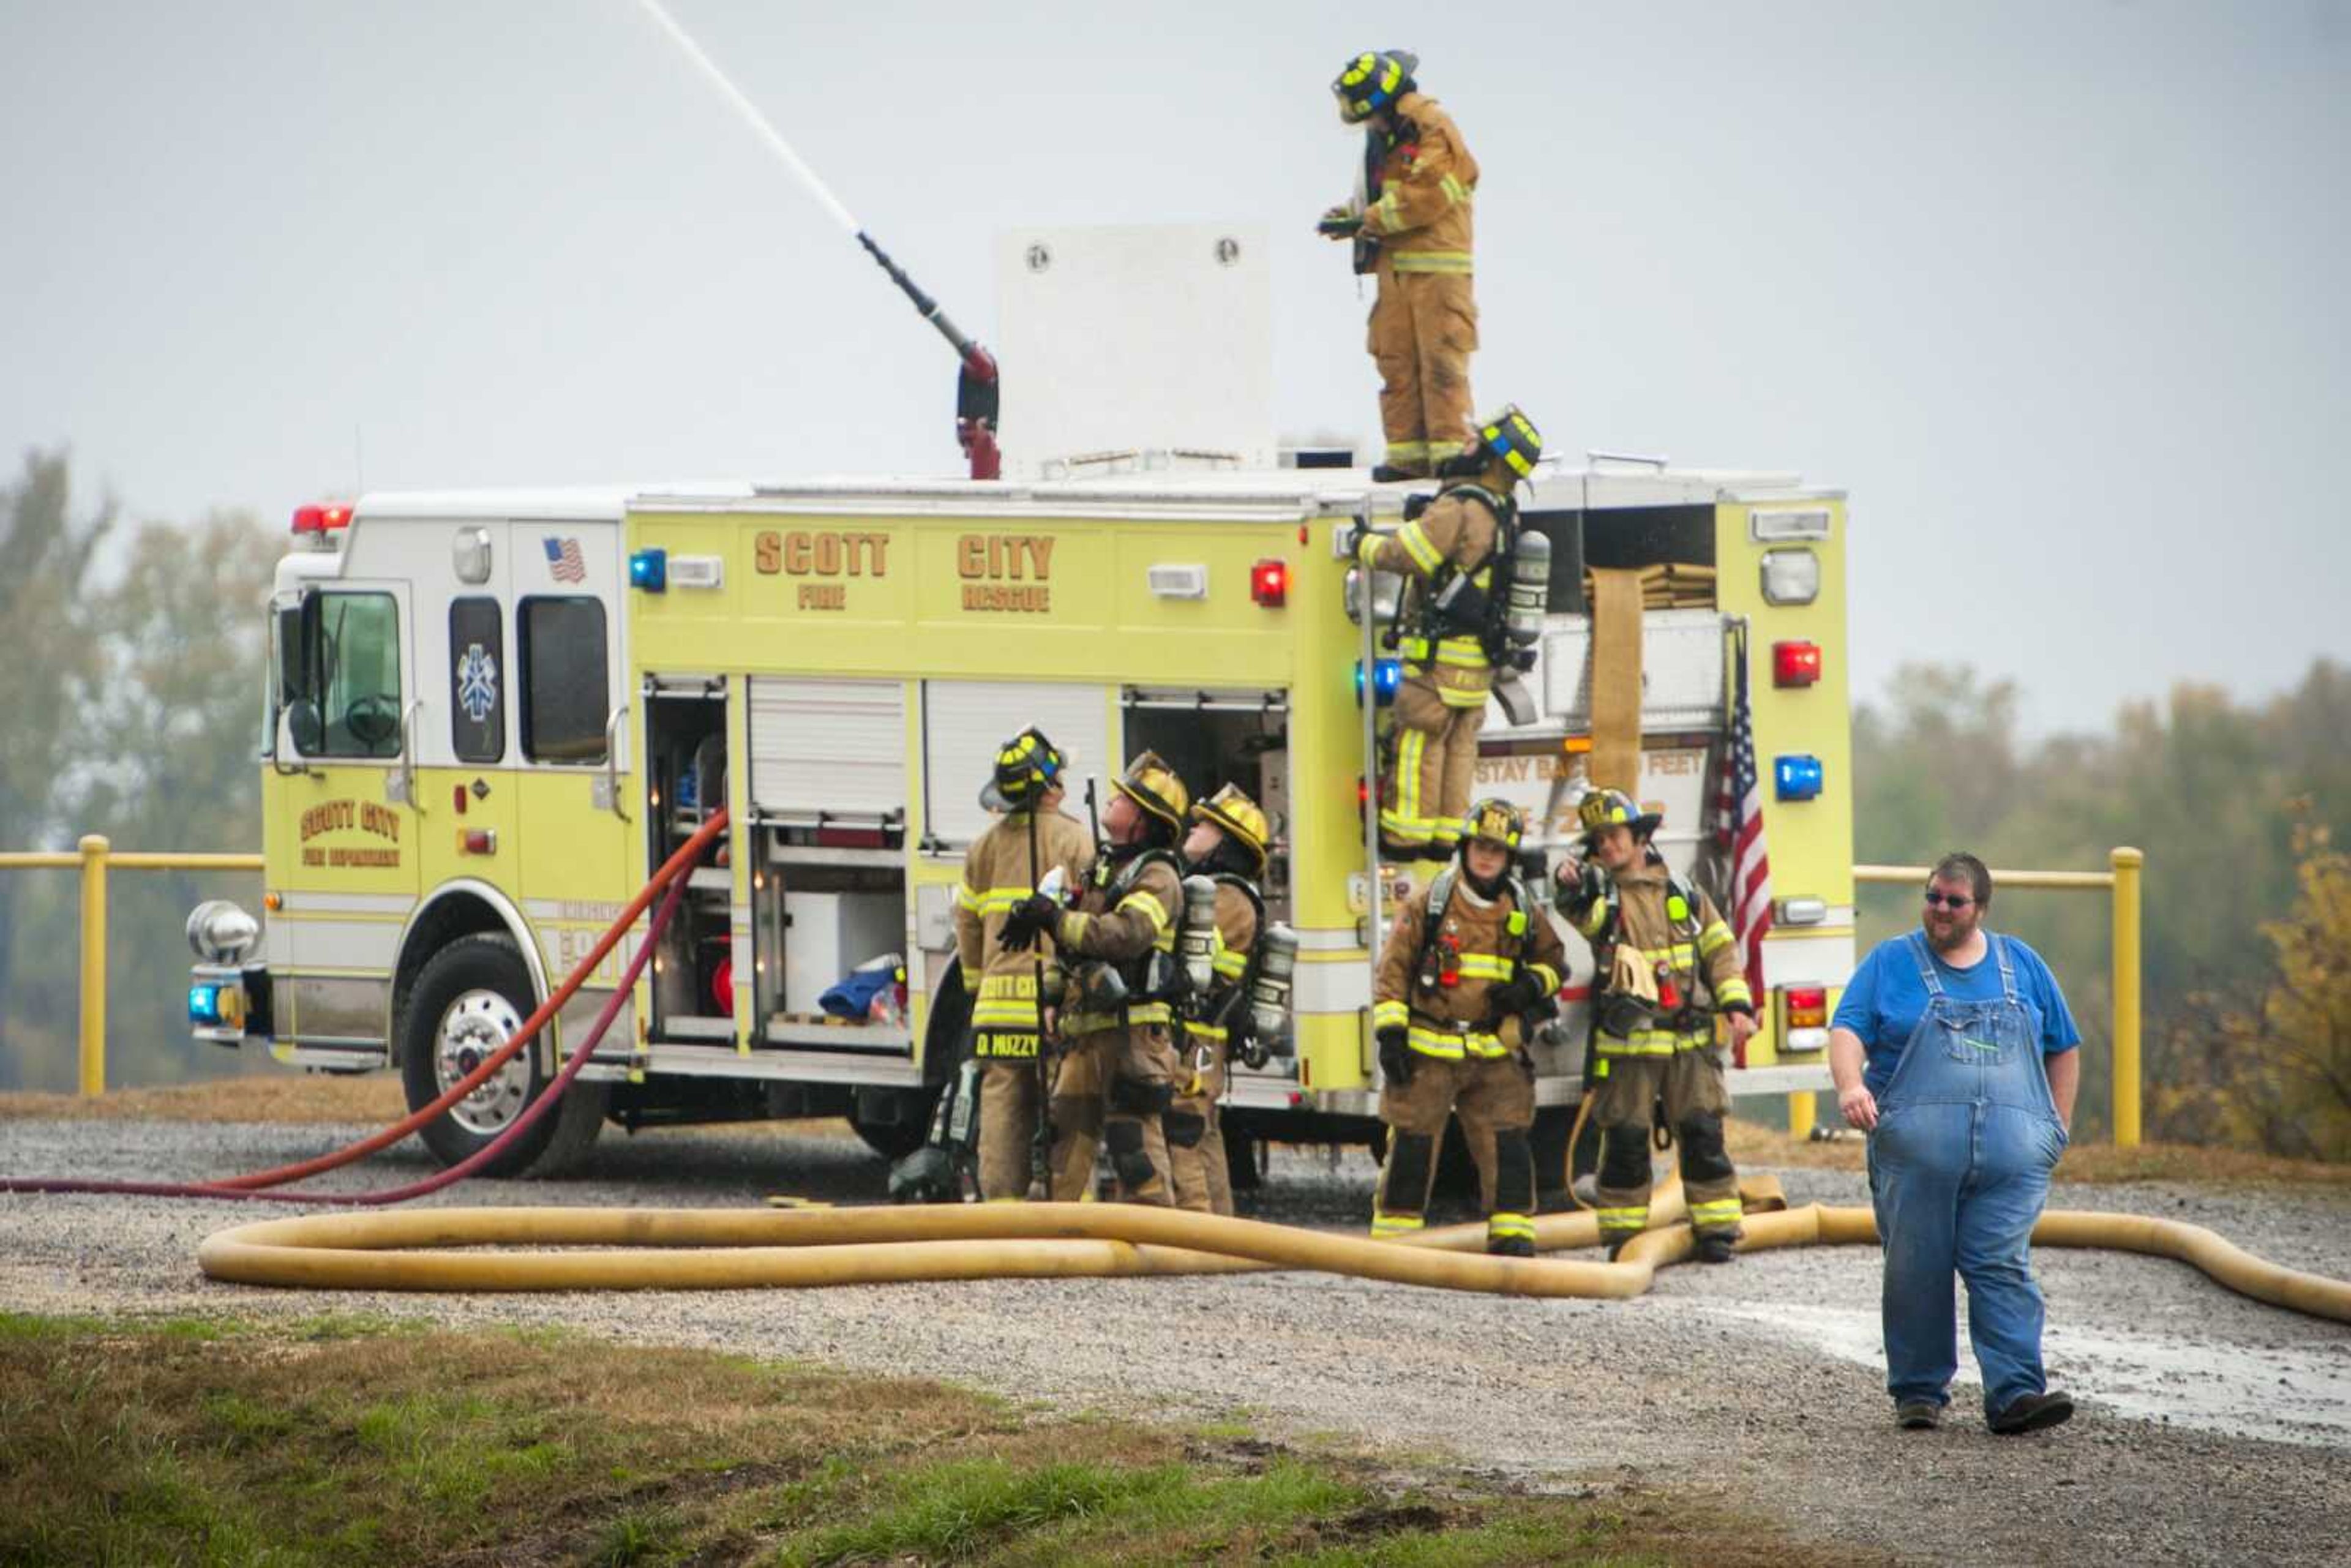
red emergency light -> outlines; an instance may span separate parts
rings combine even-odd
[[[480,856],[494,855],[496,852],[496,831],[492,828],[469,828],[459,830],[456,836],[458,850],[461,854]]]
[[[351,506],[317,504],[299,507],[293,513],[292,532],[297,535],[322,535],[329,531],[348,528],[353,511]]]
[[[1783,988],[1787,1028],[1792,1029],[1817,1029],[1825,1027],[1828,1021],[1826,988],[1823,986],[1792,986]]]
[[[1250,570],[1250,591],[1253,601],[1261,607],[1277,608],[1285,605],[1289,578],[1289,566],[1286,560],[1271,559],[1257,561]]]
[[[1809,686],[1821,679],[1823,660],[1821,646],[1812,641],[1793,640],[1775,642],[1772,646],[1774,685],[1782,688]]]

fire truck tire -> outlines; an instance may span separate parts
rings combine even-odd
[[[424,1107],[503,1042],[533,1011],[535,992],[530,975],[514,942],[503,935],[476,934],[456,938],[427,960],[403,1001],[395,1028],[406,1100],[412,1110]],[[486,1145],[546,1090],[540,1045],[534,1041],[472,1094],[422,1129],[420,1135],[441,1166],[453,1166]],[[559,1107],[556,1114],[544,1116],[478,1174],[510,1178],[532,1168],[556,1139],[568,1107]]]
[[[607,1119],[610,1101],[610,1085],[600,1082],[587,1082],[575,1079],[552,1115],[556,1129],[545,1150],[532,1165],[529,1173],[533,1179],[552,1179],[572,1176],[584,1162]]]
[[[922,1147],[927,1138],[930,1114],[941,1089],[927,1088],[900,1092],[893,1096],[901,1116],[893,1122],[869,1113],[866,1097],[861,1093],[849,1118],[852,1129],[872,1152],[894,1162]]]

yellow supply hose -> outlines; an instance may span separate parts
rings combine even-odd
[[[1636,1236],[1614,1263],[1485,1256],[1482,1225],[1451,1226],[1397,1243],[1142,1206],[1102,1204],[998,1204],[903,1207],[642,1210],[531,1207],[339,1213],[262,1221],[216,1232],[201,1245],[197,1261],[208,1277],[240,1283],[329,1289],[477,1291],[797,1287],[990,1278],[1134,1277],[1307,1269],[1437,1288],[1539,1296],[1624,1299],[1646,1292],[1658,1270],[1685,1261],[1694,1250],[1687,1224],[1667,1224]],[[2351,1283],[2289,1270],[2250,1255],[2203,1227],[2142,1216],[2056,1210],[2043,1215],[2032,1236],[2043,1246],[2131,1250],[2186,1261],[2230,1290],[2299,1312],[2351,1322]],[[1757,1183],[1739,1249],[1876,1241],[1871,1210],[1815,1205],[1771,1212],[1776,1184]],[[1538,1216],[1536,1246],[1546,1252],[1597,1245],[1596,1217],[1588,1212]],[[598,1250],[455,1253],[436,1249],[517,1244]],[[1659,1192],[1653,1219],[1684,1212],[1678,1190]]]

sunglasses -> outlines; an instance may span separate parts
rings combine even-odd
[[[1949,894],[1935,891],[1928,891],[1924,895],[1926,904],[1934,907],[1947,907],[1956,910],[1965,908],[1974,902],[1971,896]]]

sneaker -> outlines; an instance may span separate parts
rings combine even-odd
[[[1895,1414],[1896,1426],[1904,1430],[1930,1430],[1938,1428],[1941,1421],[1942,1407],[1934,1402],[1924,1400],[1910,1400],[1898,1403]]]
[[[1708,1232],[1697,1237],[1695,1250],[1698,1260],[1710,1264],[1727,1264],[1732,1261],[1735,1256],[1733,1235],[1719,1232]]]
[[[1997,1412],[1987,1414],[1987,1426],[1995,1435],[2018,1435],[2053,1427],[2070,1419],[2074,1413],[2074,1405],[2070,1396],[2061,1391],[2022,1396]]]

